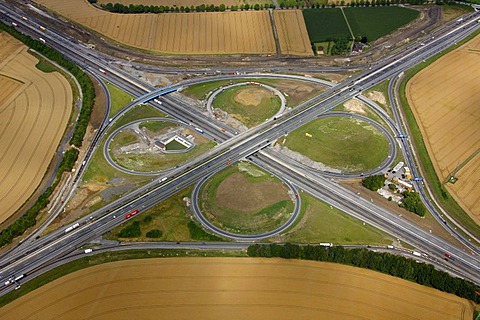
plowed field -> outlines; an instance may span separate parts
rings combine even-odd
[[[304,19],[301,10],[280,10],[282,11],[274,10],[274,18],[280,44],[282,54],[291,55],[309,56],[313,55]]]
[[[6,57],[0,64],[0,120],[0,223],[11,215],[29,198],[40,182],[57,148],[67,124],[72,106],[72,93],[69,83],[58,73],[44,73],[36,68],[37,59],[28,53],[26,47],[17,42],[16,45],[11,45],[13,40],[4,33],[0,33],[0,56]]]
[[[473,309],[467,300],[403,280],[367,270],[335,264],[309,261],[248,258],[165,258],[157,259],[122,261],[91,267],[60,278],[22,297],[0,309],[1,320],[16,319],[175,319],[383,319],[456,319],[473,319]]]
[[[275,45],[268,11],[215,12],[164,14],[115,14],[96,9],[82,0],[38,0],[37,2],[114,40],[130,46],[164,53],[183,54],[219,54],[236,53],[259,54],[271,54],[275,52]]]
[[[407,97],[423,136],[430,156],[440,179],[445,180],[454,169],[480,149],[480,72],[475,72],[480,64],[480,35],[471,41],[443,57],[413,77],[407,85]],[[473,158],[455,175],[459,180],[454,184],[445,184],[456,200],[479,225],[480,222],[480,153]]]

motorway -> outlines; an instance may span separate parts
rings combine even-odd
[[[70,232],[56,231],[2,257],[0,275],[2,279],[17,274],[27,274],[47,263],[66,255],[85,243],[125,221],[124,215],[134,209],[143,211],[166,199],[180,190],[200,180],[207,174],[223,169],[227,161],[237,161],[267,147],[279,137],[318,116],[335,106],[353,97],[377,83],[389,78],[439,52],[465,37],[479,28],[475,21],[476,17],[473,13],[462,25],[453,27],[427,45],[405,51],[400,56],[392,57],[366,71],[355,76],[285,114],[278,121],[270,121],[232,137],[226,133],[221,134],[222,125],[199,116],[194,118],[196,123],[203,123],[209,137],[221,137],[223,142],[216,148],[174,172],[175,177],[171,177],[165,182],[155,181],[109,204],[88,217],[78,220],[79,227]],[[329,180],[294,167],[273,157],[268,157],[267,151],[261,151],[259,157],[260,164],[273,168],[295,185],[344,211],[396,236],[429,254],[441,257],[447,251],[457,258],[451,264],[461,275],[479,284],[480,262],[477,256],[464,251],[387,212],[383,209],[347,191]],[[27,32],[37,37],[41,34],[49,41],[54,40],[51,45],[92,72],[101,68],[107,71],[107,79],[113,83],[117,83],[125,90],[149,92],[153,89],[140,83],[137,79],[99,60],[86,49],[79,49],[79,43],[73,44],[71,39],[64,39],[61,34],[49,30],[47,35],[39,32],[37,23],[30,21],[26,25],[20,15],[0,3],[0,7],[8,13],[7,19],[4,15],[0,16],[5,22],[16,21]],[[166,87],[143,96],[135,103],[149,101],[174,88]],[[87,152],[87,161],[93,153],[102,135],[98,134],[98,139],[92,143],[91,151]],[[99,132],[105,133],[110,124],[105,123]],[[467,242],[471,251],[478,253],[478,249]],[[1,288],[1,293],[7,292],[10,288]],[[178,110],[179,115],[184,117],[183,110]],[[163,103],[161,108],[165,108],[168,103]],[[229,80],[232,76],[223,76]]]

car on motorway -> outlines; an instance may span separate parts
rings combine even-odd
[[[125,215],[125,218],[128,219],[133,216],[137,214],[139,211],[140,210],[134,210],[130,212]]]

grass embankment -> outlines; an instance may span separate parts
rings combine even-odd
[[[330,242],[335,244],[350,245],[357,244],[380,245],[391,245],[394,240],[393,237],[379,230],[356,219],[318,199],[306,193],[301,193],[302,207],[302,213],[303,217],[300,221],[297,226],[290,230],[286,235],[282,237],[282,242],[299,243],[309,243]]]
[[[114,240],[143,241],[203,241],[222,241],[222,239],[204,231],[196,222],[192,221],[191,212],[184,199],[190,197],[193,188],[191,187],[185,189],[141,214],[140,216],[135,217],[124,224],[113,229],[103,237]],[[137,222],[140,228],[140,236],[126,238],[122,238],[118,236],[121,231],[130,227]],[[148,232],[154,230],[160,230],[161,236],[153,239],[146,236]],[[124,219],[123,215],[116,218],[119,219]]]
[[[443,186],[436,173],[423,140],[422,135],[407,99],[406,94],[406,84],[413,76],[437,60],[444,55],[452,51],[475,37],[480,31],[477,31],[454,46],[435,56],[428,59],[423,63],[405,72],[404,76],[400,85],[399,92],[400,100],[408,125],[410,132],[410,137],[414,143],[419,160],[427,181],[440,205],[458,222],[477,237],[480,237],[480,226],[473,221],[468,215],[456,202]]]
[[[183,94],[191,98],[200,100],[205,99],[209,92],[212,92],[216,90],[220,87],[228,85],[232,83],[237,83],[247,81],[244,79],[233,79],[231,80],[223,80],[207,82],[189,86],[182,90],[182,95]]]
[[[130,250],[110,252],[101,253],[86,257],[84,257],[55,268],[23,284],[19,290],[12,291],[0,297],[0,307],[4,306],[18,298],[52,281],[70,273],[93,266],[116,261],[155,258],[182,257],[243,257],[247,256],[245,251],[207,250],[192,250],[170,249],[150,249],[146,250]]]
[[[110,93],[111,99],[111,107],[109,115],[109,117],[113,116],[124,107],[130,103],[133,99],[133,96],[129,94],[115,86],[107,82],[106,81],[106,85]]]
[[[145,128],[149,130],[154,133],[156,133],[163,129],[173,127],[171,126],[176,126],[176,124],[171,122],[161,121],[147,121],[142,123],[138,126],[141,128]]]
[[[216,97],[213,103],[213,107],[224,110],[234,118],[240,121],[248,127],[253,127],[263,122],[267,119],[274,116],[279,111],[281,106],[281,100],[267,89],[259,87],[247,86],[241,86],[239,87],[235,87],[222,92]],[[246,103],[255,103],[247,101],[241,102],[236,98],[240,94],[248,95],[251,94],[261,94],[261,101],[255,105]]]
[[[286,189],[280,180],[252,164],[242,162],[225,169],[211,177],[202,187],[199,197],[200,207],[204,215],[215,225],[227,231],[239,234],[248,234],[259,233],[272,230],[280,226],[287,221],[293,211],[294,204],[288,196]]]
[[[384,136],[375,128],[367,123],[343,117],[331,117],[333,118],[317,119],[312,121],[292,132],[286,138],[285,146],[294,151],[299,152],[316,162],[320,162],[329,167],[347,172],[362,172],[374,169],[379,166],[388,154],[388,142]],[[307,132],[313,136],[311,137],[306,136]]]

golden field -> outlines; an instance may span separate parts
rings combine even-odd
[[[480,60],[480,35],[471,41],[442,57],[412,78],[407,85],[407,97],[423,136],[428,151],[440,180],[444,181],[454,169],[480,149],[480,73],[474,70],[479,70]],[[455,199],[470,216],[480,225],[480,154],[476,154],[455,176],[459,179],[455,184],[446,183],[446,187]]]
[[[368,270],[335,264],[310,261],[252,258],[162,258],[156,259],[123,261],[104,264],[92,267],[67,275],[23,296],[0,309],[0,318],[4,320],[13,319],[179,319],[369,319],[423,319],[450,320],[473,319],[473,306],[467,300],[407,281]]]
[[[45,73],[39,70],[35,66],[38,60],[26,51],[29,49],[5,33],[0,33],[0,57],[4,58],[0,62],[0,117],[0,222],[2,222],[15,212],[30,197],[41,181],[62,137],[68,121],[72,107],[72,94],[69,82],[59,73]]]
[[[41,4],[48,8],[116,41],[129,46],[162,53],[177,54],[230,54],[234,53],[253,54],[273,54],[275,50],[273,32],[268,11],[212,12],[191,13],[143,14],[116,14],[103,11],[95,8],[83,0],[36,0]]]
[[[311,56],[313,55],[303,15],[301,10],[275,10],[273,13],[276,26],[282,54],[288,55],[307,56]]]

